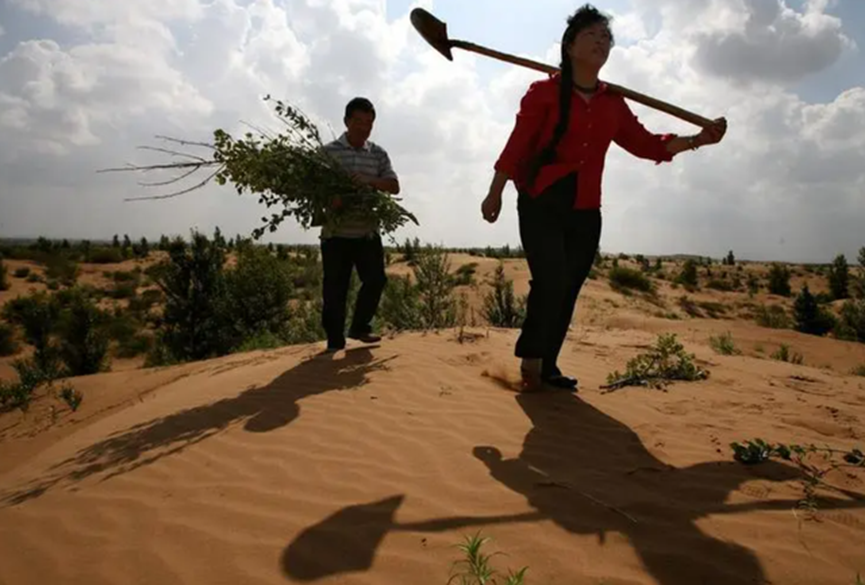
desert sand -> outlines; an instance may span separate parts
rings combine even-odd
[[[815,514],[796,507],[803,494],[800,472],[792,464],[769,462],[749,467],[734,461],[729,443],[753,438],[847,449],[864,445],[865,379],[849,372],[865,362],[865,345],[763,328],[737,317],[671,319],[656,315],[658,308],[614,292],[603,278],[588,282],[560,361],[563,370],[580,378],[580,392],[519,393],[515,387],[514,331],[484,327],[393,335],[370,347],[352,342],[346,351],[322,356],[321,343],[252,352],[167,368],[126,368],[73,380],[85,399],[76,413],[45,396],[26,412],[0,414],[0,584],[298,584],[446,584],[459,542],[481,531],[498,570],[528,568],[527,584],[685,585],[714,584],[855,585],[857,572],[865,574],[865,471],[835,470],[824,477]],[[606,377],[669,331],[712,373],[706,381],[672,383],[665,391],[635,386],[604,392]],[[743,354],[721,356],[710,347],[709,336],[729,331]],[[805,357],[802,365],[767,358],[783,342]],[[528,289],[524,261],[507,261],[518,294]],[[492,271],[496,261],[474,258],[480,273]],[[692,298],[721,299],[725,293],[700,292]]]

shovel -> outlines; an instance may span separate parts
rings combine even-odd
[[[447,25],[423,8],[414,8],[409,15],[413,26],[424,39],[435,49],[449,60],[453,62],[452,48],[458,48],[490,57],[499,60],[550,74],[558,72],[559,68],[527,59],[494,50],[470,42],[448,38]],[[607,83],[609,89],[629,99],[678,118],[703,128],[713,125],[713,121],[673,105],[619,85]]]

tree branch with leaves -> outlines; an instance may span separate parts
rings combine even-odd
[[[178,161],[151,165],[128,165],[124,167],[105,169],[99,172],[136,171],[140,172],[179,171],[180,175],[171,179],[142,184],[153,187],[172,185],[203,171],[209,174],[189,187],[163,195],[130,198],[126,200],[147,200],[173,198],[199,189],[213,181],[220,185],[232,183],[239,196],[248,193],[258,195],[259,201],[269,209],[275,207],[283,209],[262,217],[262,226],[254,230],[253,235],[256,240],[267,232],[274,232],[286,218],[292,217],[305,229],[326,223],[336,227],[347,221],[372,221],[384,235],[390,235],[409,221],[419,225],[416,217],[402,206],[396,196],[359,182],[322,148],[324,144],[318,129],[300,110],[277,100],[273,110],[287,130],[274,136],[257,129],[258,135],[248,132],[240,139],[221,129],[215,130],[213,144],[158,136],[178,148],[197,148],[210,152],[208,156],[170,148],[145,146],[140,148],[183,159]],[[269,95],[264,101],[274,101]]]

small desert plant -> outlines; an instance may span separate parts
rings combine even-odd
[[[735,346],[731,333],[727,332],[717,336],[712,336],[709,341],[712,348],[718,353],[724,355],[737,355],[742,352]]]
[[[645,386],[663,390],[671,381],[696,381],[708,378],[709,372],[696,365],[694,355],[686,353],[683,346],[677,339],[676,334],[660,334],[657,339],[656,345],[647,352],[639,355],[628,361],[624,375],[616,371],[608,375],[604,389],[613,390],[628,386]]]
[[[792,325],[792,320],[784,307],[780,305],[773,305],[767,306],[761,305],[755,309],[755,320],[759,326],[775,329],[789,329]]]
[[[493,289],[484,296],[483,316],[490,325],[495,327],[514,328],[520,327],[525,318],[526,308],[526,296],[522,296],[518,300],[515,296],[512,281],[506,278],[503,266],[500,262],[495,271],[492,284]]]
[[[802,355],[792,351],[789,345],[782,343],[777,351],[771,355],[772,359],[799,365],[803,363],[804,359]]]
[[[865,468],[865,455],[858,447],[847,451],[825,447],[820,449],[814,445],[782,444],[772,444],[760,438],[756,438],[743,443],[735,442],[730,444],[736,461],[748,465],[758,464],[773,458],[793,462],[803,473],[804,498],[799,502],[799,506],[812,512],[816,510],[816,489],[821,485],[823,477],[829,472],[841,468]],[[819,467],[805,460],[810,456],[821,454],[828,467]],[[834,460],[839,453],[845,463]]]
[[[16,278],[20,278],[25,279],[30,275],[30,268],[28,267],[22,267],[15,270],[14,275]]]
[[[83,400],[83,396],[80,392],[69,385],[64,385],[60,391],[59,396],[69,407],[73,412],[77,411],[80,405]]]
[[[492,566],[490,562],[493,555],[488,555],[481,551],[482,547],[491,539],[487,537],[481,537],[479,533],[472,537],[466,537],[463,544],[457,545],[464,555],[464,559],[454,562],[450,577],[448,581],[448,585],[456,581],[460,585],[522,585],[528,568],[524,567],[516,572],[510,571],[504,582],[498,579],[499,573]],[[465,566],[464,572],[454,574],[454,570],[459,566]]]
[[[654,290],[653,284],[646,276],[643,272],[626,267],[614,267],[609,272],[609,279],[611,287],[618,292],[625,292],[631,290],[636,290],[649,293]]]
[[[862,365],[855,367],[851,372],[852,375],[858,376],[865,377],[865,364],[862,364]]]

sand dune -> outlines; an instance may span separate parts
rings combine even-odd
[[[667,392],[638,388],[601,393],[607,374],[653,341],[654,333],[587,326],[578,329],[566,348],[562,365],[581,377],[581,393],[518,394],[508,387],[515,331],[475,330],[476,337],[459,342],[455,332],[404,334],[371,347],[355,347],[334,356],[319,356],[317,345],[243,354],[161,370],[123,371],[76,379],[76,387],[87,397],[78,412],[49,413],[47,401],[37,402],[26,417],[17,412],[0,416],[0,549],[0,582],[6,584],[243,583],[445,584],[461,538],[479,531],[492,538],[498,568],[529,566],[528,584],[632,584],[761,583],[854,585],[857,571],[865,571],[865,473],[831,472],[824,480],[841,490],[821,490],[819,523],[793,511],[802,491],[794,468],[776,463],[747,467],[733,461],[728,443],[750,438],[851,447],[862,443],[865,413],[865,380],[829,370],[744,356],[718,356],[706,345],[704,332],[683,330],[682,339],[712,373],[707,381],[674,384]]]

